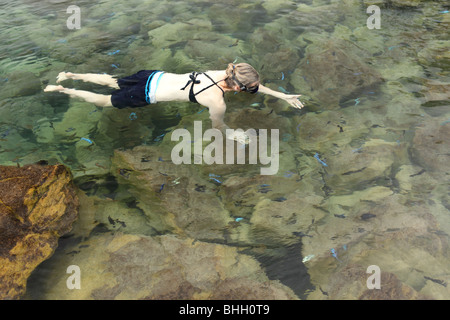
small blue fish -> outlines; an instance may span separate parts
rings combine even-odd
[[[89,144],[93,144],[93,143],[90,139],[82,137],[80,140],[81,141],[82,140],[88,142]]]
[[[221,181],[215,178],[209,178],[220,184],[223,183]]]
[[[445,11],[440,11],[441,14],[444,14],[449,13],[449,10],[443,10]]]
[[[338,258],[336,250],[333,248],[331,249],[330,250],[330,251],[333,257],[339,261],[339,262],[343,262]]]
[[[301,125],[302,124],[298,124],[296,128],[296,130],[298,133]]]
[[[261,188],[257,191],[260,193],[267,193],[273,190],[270,189],[270,185],[266,184],[263,184],[259,186]]]
[[[284,175],[284,177],[288,177],[287,178],[291,177],[294,173],[290,171],[287,171]]]
[[[207,109],[208,108],[204,108],[198,112],[197,113],[197,114],[201,114],[203,111]]]
[[[67,43],[67,40],[65,39],[60,39],[56,41],[59,43]]]
[[[354,100],[355,102],[355,106],[357,106],[360,102],[360,98],[358,98]]]
[[[290,140],[291,136],[289,133],[286,133],[282,135],[282,141],[287,142]]]
[[[165,184],[162,184],[159,190],[159,192],[162,192],[163,188],[164,188]]]
[[[237,39],[236,42],[228,46],[229,47],[233,47],[238,45],[239,39]]]
[[[243,218],[239,217],[234,220],[237,222],[239,222],[243,220]]]
[[[287,94],[289,93],[287,90],[280,86],[277,88],[284,93]]]
[[[113,64],[111,64],[111,67],[118,69],[119,67],[117,65]]]
[[[318,161],[320,163],[324,166],[328,167],[328,165],[323,161],[319,158],[319,154],[317,152],[314,156],[314,159],[315,157]]]
[[[153,140],[156,142],[163,140],[162,139],[165,135],[165,134],[165,133],[158,136]]]
[[[9,134],[11,130],[11,128],[8,129],[0,135],[1,138],[4,138],[9,135]]]
[[[120,50],[118,50],[111,52],[107,53],[107,55],[114,55],[120,52]]]
[[[281,80],[284,80],[285,78],[285,76],[283,72],[281,72],[282,75]]]
[[[210,179],[214,180],[215,181],[220,184],[222,183],[221,181],[216,178],[222,177],[220,175],[216,175],[211,173],[209,175]]]
[[[131,112],[133,113],[130,113],[129,117],[130,121],[131,119],[132,121],[137,119],[138,118],[135,112]]]

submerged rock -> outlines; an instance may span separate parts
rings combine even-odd
[[[172,23],[168,23],[147,32],[149,39],[154,47],[159,49],[165,47],[185,41],[197,39],[202,39],[212,37],[209,33],[212,29],[212,24],[210,21],[201,19],[190,19],[192,20]]]
[[[417,195],[427,195],[435,187],[436,181],[432,174],[431,174],[426,170],[419,166],[411,165],[402,165],[398,170],[396,174],[395,178],[398,182],[399,188],[401,193],[408,193],[412,192]]]
[[[419,92],[423,95],[426,102],[424,106],[431,105],[431,106],[438,105],[447,106],[450,99],[450,86],[448,83],[437,80],[428,79],[423,82],[423,89]]]
[[[381,284],[380,289],[368,289],[366,283],[368,277],[370,276],[362,266],[354,265],[348,265],[332,276],[331,282],[333,282],[333,289],[328,292],[330,299],[348,299],[371,300],[417,300],[430,299],[425,295],[420,293],[410,286],[403,283],[395,274],[381,271],[380,282]]]
[[[164,149],[168,146],[160,144],[160,148],[153,146],[140,146],[130,150],[116,150],[112,162],[112,172],[117,178],[120,183],[128,186],[128,190],[138,201],[137,207],[144,211],[150,222],[150,226],[162,233],[171,230],[178,234],[182,234],[201,239],[222,239],[222,233],[230,219],[228,214],[216,193],[217,189],[216,183],[206,175],[200,173],[200,167],[194,164],[176,165],[171,161],[170,152]]]
[[[357,186],[362,185],[388,175],[395,160],[398,158],[402,151],[396,142],[388,142],[381,139],[370,139],[363,144],[358,148],[353,148],[349,146],[342,148],[341,152],[329,158],[327,171],[328,175],[324,179],[327,184],[333,188],[343,187],[357,189]]]
[[[420,5],[422,1],[423,3],[424,1],[422,0],[391,0],[392,5],[399,7],[416,7]]]
[[[0,100],[8,98],[27,96],[33,95],[39,93],[42,89],[40,80],[34,73],[25,71],[16,71],[7,75],[7,77],[3,81],[7,82],[2,84],[0,91]]]
[[[218,244],[206,243],[189,238],[183,239],[170,235],[151,237],[116,233],[115,235],[107,234],[96,236],[81,244],[79,253],[61,257],[64,262],[59,266],[78,265],[82,273],[81,290],[67,290],[65,276],[61,277],[56,276],[65,273],[58,270],[51,273],[52,281],[48,281],[50,288],[47,298],[54,299],[228,299],[297,299],[292,290],[276,281],[269,280],[257,261],[248,255],[242,254],[235,248]]]
[[[288,41],[279,35],[287,29],[275,24],[275,30],[267,30],[268,26],[267,24],[265,28],[257,28],[254,33],[250,37],[251,49],[254,54],[261,57],[254,62],[254,67],[256,67],[264,79],[275,79],[280,76],[280,73],[283,72],[287,74],[294,70],[299,61],[298,51],[298,47],[294,46],[292,42]],[[260,53],[264,51],[264,55]]]
[[[330,197],[328,203],[322,206],[330,211],[329,219],[323,219],[317,226],[312,236],[303,238],[304,254],[314,254],[315,258],[308,262],[308,266],[312,282],[319,289],[309,295],[310,299],[362,299],[366,298],[381,299],[422,299],[428,297],[434,298],[448,295],[448,288],[437,284],[435,288],[424,288],[426,281],[424,275],[447,282],[450,277],[444,276],[448,271],[448,245],[447,236],[440,225],[446,219],[437,216],[435,207],[431,207],[422,201],[412,201],[403,195],[393,193],[390,189],[382,187],[374,187],[363,191],[357,191],[350,195]],[[367,291],[366,281],[370,274],[365,273],[369,265],[377,265],[381,270],[381,291],[375,293]],[[330,251],[332,247],[337,256],[333,256]],[[335,216],[344,214],[344,220]],[[386,274],[393,274],[386,279]]]
[[[319,220],[324,217],[324,212],[318,208],[323,199],[320,195],[320,183],[310,174],[303,174],[301,179],[297,174],[278,176],[261,176],[250,179],[243,177],[234,176],[227,179],[218,193],[232,216],[240,218],[229,224],[227,231],[227,242],[232,243],[237,243],[241,245],[253,245],[284,246],[293,242],[300,236],[306,235],[314,220]]]
[[[297,70],[293,76],[293,85],[302,91],[318,100],[329,110],[338,104],[352,98],[357,98],[357,94],[366,88],[373,86],[382,81],[381,75],[363,60],[371,55],[366,51],[357,47],[347,40],[337,38],[335,39],[326,39],[312,43],[307,47],[305,56],[300,64],[301,72]]]
[[[411,151],[415,161],[416,161],[426,169],[442,173],[450,171],[449,161],[449,142],[448,138],[450,134],[450,123],[443,121],[443,118],[432,118],[425,121],[421,126],[416,129]]]
[[[27,280],[33,270],[43,261],[50,257],[57,246],[59,237],[69,232],[78,212],[78,201],[69,171],[62,165],[51,166],[29,165],[21,168],[0,166],[0,262],[2,267],[0,271],[0,299],[18,299],[25,293]]]
[[[89,134],[95,130],[102,115],[102,112],[93,105],[89,103],[76,100],[72,100],[70,106],[64,114],[60,121],[54,123],[54,136],[58,138],[58,140],[66,143],[69,142],[74,142],[79,140],[83,137],[89,137]]]

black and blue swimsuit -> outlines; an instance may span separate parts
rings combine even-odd
[[[181,90],[185,90],[190,83],[191,85],[189,93],[189,99],[191,102],[198,103],[198,102],[195,96],[204,91],[215,85],[223,92],[223,96],[225,94],[224,90],[218,85],[218,82],[215,82],[208,74],[204,73],[201,73],[193,72],[189,75],[190,79],[183,88],[179,89]],[[199,75],[202,74],[212,81],[212,84],[206,87],[194,94],[193,87],[194,89],[194,84],[199,84],[201,80],[197,80],[197,76]]]
[[[113,106],[120,109],[128,107],[142,107],[147,105],[156,103],[155,93],[159,83],[159,81],[164,72],[157,70],[142,70],[132,75],[117,80],[120,89],[113,91],[111,97],[111,102]]]
[[[160,79],[164,72],[157,70],[142,70],[132,75],[117,80],[117,82],[120,89],[113,91],[111,97],[111,102],[113,106],[120,109],[129,107],[133,108],[138,107],[143,107],[147,105],[157,103],[155,95]],[[215,85],[225,94],[224,90],[207,74],[194,72],[189,75],[190,79],[185,86],[180,90],[184,90],[191,84],[189,95],[189,99],[191,102],[198,103],[198,102],[195,96],[211,87]],[[201,74],[205,75],[213,83],[194,94],[194,84],[199,84],[201,80],[197,80],[197,76]]]

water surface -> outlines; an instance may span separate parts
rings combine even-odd
[[[301,299],[414,298],[449,299],[450,293],[447,284],[450,279],[448,241],[450,232],[448,174],[449,94],[448,9],[443,1],[375,1],[381,7],[381,30],[366,27],[368,1],[217,1],[77,1],[81,11],[81,29],[71,31],[66,26],[68,1],[7,1],[0,5],[0,164],[23,165],[43,160],[65,164],[72,172],[83,197],[79,217],[72,232],[61,239],[56,253],[35,271],[29,280],[27,299],[119,298],[118,292],[97,289],[113,285],[92,280],[92,292],[74,294],[64,286],[68,264],[102,265],[104,256],[95,256],[93,247],[111,235],[158,237],[169,235],[238,250],[238,254],[255,259],[269,280],[278,281]],[[176,73],[222,69],[230,62],[249,62],[259,71],[263,84],[275,90],[301,94],[306,108],[296,111],[282,101],[261,95],[227,94],[227,122],[232,128],[280,129],[280,168],[276,176],[260,176],[258,166],[175,166],[170,162],[171,134],[175,128],[191,128],[195,120],[203,120],[205,130],[209,124],[207,109],[190,103],[162,103],[142,109],[102,109],[61,94],[41,91],[48,84],[54,84],[58,72],[105,73],[123,77],[143,69],[158,69]],[[365,288],[369,265],[380,266],[385,291],[372,291]],[[77,81],[66,81],[65,86],[108,94],[110,89]],[[126,298],[150,297],[132,289]],[[223,252],[216,259],[229,259]]]

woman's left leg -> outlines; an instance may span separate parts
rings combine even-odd
[[[61,72],[57,77],[57,78],[56,82],[59,83],[67,79],[80,80],[87,82],[95,83],[101,85],[105,85],[111,87],[115,89],[119,89],[119,87],[117,81],[113,76],[105,74],[92,74],[94,73],[81,74],[66,72]]]

